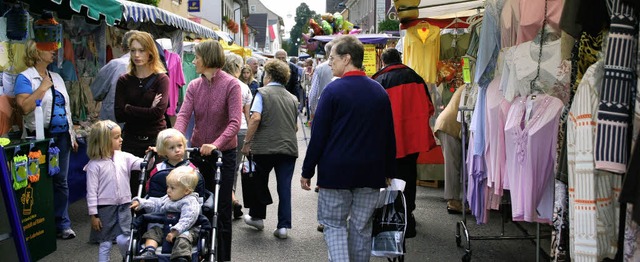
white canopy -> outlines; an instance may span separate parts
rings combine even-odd
[[[484,0],[421,0],[419,7],[419,18],[432,18],[440,16],[451,15],[455,13],[471,10],[472,9],[484,7]]]

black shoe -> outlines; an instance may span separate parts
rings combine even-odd
[[[317,231],[322,232],[324,231],[324,225],[320,224],[318,224],[317,229]]]
[[[157,255],[155,253],[156,249],[152,247],[146,247],[141,251],[139,255],[134,257],[134,261],[135,260],[153,261],[158,259]]]
[[[243,206],[239,203],[238,202],[234,202],[233,207],[233,217],[234,219],[238,219],[242,217],[244,215],[242,211]]]

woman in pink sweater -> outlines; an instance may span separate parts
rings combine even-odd
[[[222,238],[219,244],[218,261],[231,261],[231,228],[232,202],[231,198],[236,158],[237,136],[239,131],[242,111],[241,90],[239,83],[235,78],[221,70],[225,62],[225,56],[222,48],[218,42],[210,40],[196,45],[194,62],[197,74],[201,74],[200,78],[195,79],[189,83],[184,101],[177,116],[175,128],[185,134],[192,113],[195,118],[195,124],[191,141],[192,146],[200,147],[200,153],[204,156],[209,157],[209,162],[214,164],[213,150],[220,150],[223,154],[223,164],[221,170],[221,176],[218,207],[219,214],[218,223],[218,228]],[[213,191],[213,170],[204,170],[200,167],[205,180],[205,186],[208,190]]]

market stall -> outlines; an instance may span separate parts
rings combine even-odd
[[[432,79],[437,85],[442,72],[456,71],[455,65],[442,67],[443,55],[463,42],[462,34],[470,33],[468,49],[459,56],[470,60],[470,81],[437,89],[443,99],[447,90],[461,90],[459,108],[463,111],[445,122],[451,124],[469,123],[448,136],[457,137],[460,148],[470,150],[456,159],[444,159],[462,164],[462,177],[470,189],[463,193],[478,224],[487,223],[490,210],[501,209],[500,199],[509,199],[510,218],[514,221],[523,221],[552,226],[552,246],[544,247],[553,261],[585,260],[598,261],[623,257],[630,261],[638,260],[637,238],[620,236],[635,236],[639,233],[640,212],[631,210],[638,201],[638,187],[637,170],[638,150],[632,152],[632,144],[637,140],[638,107],[632,107],[637,101],[637,60],[638,6],[630,1],[484,1],[482,14],[474,19],[456,15],[462,22],[452,22],[454,30],[429,19],[431,15],[441,15],[437,11],[458,5],[469,10],[477,1],[395,1],[404,32],[404,62],[416,68],[425,79]],[[444,37],[449,31],[458,32],[453,41]],[[458,176],[445,183],[445,199],[448,184],[457,184]],[[436,44],[440,46],[437,52],[427,48]],[[439,51],[438,59],[425,60]],[[470,259],[470,247],[466,246],[468,253],[463,259]],[[423,50],[407,49],[416,46],[424,46]],[[467,241],[473,238],[465,228]],[[468,139],[459,140],[460,131]]]

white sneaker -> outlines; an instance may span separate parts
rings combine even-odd
[[[279,228],[275,230],[274,229],[274,233],[273,231],[274,236],[280,239],[284,239],[288,238],[288,229],[286,228]]]
[[[249,215],[244,215],[243,219],[246,224],[251,226],[259,230],[263,230],[264,226],[264,224],[263,219],[255,219],[253,218]]]

